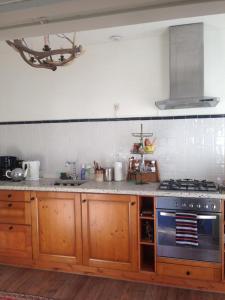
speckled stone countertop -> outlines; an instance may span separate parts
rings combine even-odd
[[[206,192],[195,192],[173,191],[163,191],[158,189],[159,183],[152,183],[141,185],[137,185],[132,182],[104,182],[100,183],[93,181],[86,182],[80,186],[54,186],[55,179],[41,179],[37,181],[8,182],[0,181],[0,190],[17,190],[40,191],[67,192],[92,193],[124,194],[136,195],[157,196],[183,197],[206,198],[212,198],[225,199],[225,194]]]

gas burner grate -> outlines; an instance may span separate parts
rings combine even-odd
[[[165,180],[160,183],[159,189],[164,190],[192,191],[211,192],[217,192],[218,190],[218,188],[216,184],[212,181],[203,180],[189,179],[178,179],[176,180],[172,179],[168,179],[170,180]]]

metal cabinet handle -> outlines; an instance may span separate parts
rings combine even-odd
[[[13,226],[11,226],[10,225],[9,230],[12,230],[13,228]]]
[[[88,200],[84,199],[83,198],[82,203],[84,203]]]
[[[217,219],[217,216],[213,215],[197,215],[197,219],[208,220],[213,220]],[[160,211],[160,216],[171,217],[176,217],[176,214],[175,213],[161,212]]]
[[[8,198],[11,198],[12,196],[12,194],[8,194]]]
[[[14,205],[12,203],[8,203],[8,207],[12,207]]]
[[[34,201],[35,199],[35,197],[31,197],[31,201]]]
[[[136,202],[131,202],[131,204],[132,206],[136,204]]]

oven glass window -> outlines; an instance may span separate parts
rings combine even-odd
[[[165,211],[157,210],[157,241],[158,255],[160,256],[180,258],[189,259],[197,259],[205,261],[220,261],[220,244],[219,240],[220,230],[220,214],[208,214],[207,212],[208,219],[203,219],[197,220],[198,236],[198,246],[182,245],[176,243],[176,230],[175,211],[170,211],[169,213],[165,213]],[[209,216],[213,216],[212,220]]]

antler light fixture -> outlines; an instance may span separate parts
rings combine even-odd
[[[14,39],[13,41],[7,40],[6,43],[17,51],[25,62],[31,66],[36,68],[40,68],[49,69],[55,71],[59,66],[63,66],[69,63],[82,54],[83,50],[82,46],[80,45],[77,46],[75,43],[75,34],[72,40],[64,34],[57,34],[56,36],[63,39],[69,43],[71,47],[65,48],[61,48],[51,49],[49,39],[49,35],[44,36],[44,45],[42,51],[37,51],[30,48],[27,43],[25,39]]]

